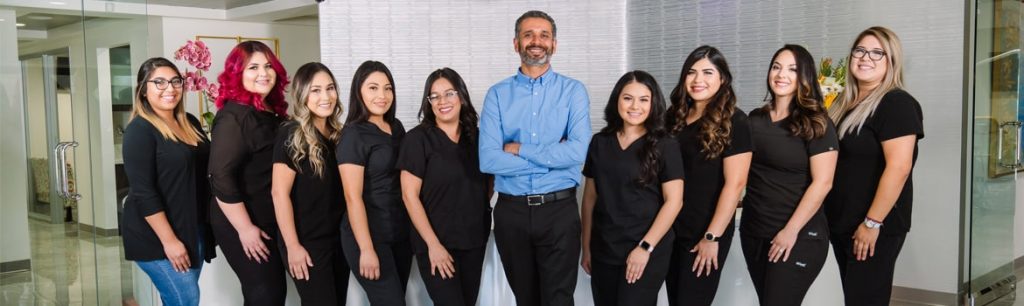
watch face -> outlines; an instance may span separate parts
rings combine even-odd
[[[715,238],[713,234],[709,232],[704,234],[706,235],[704,236],[705,240],[714,241],[715,241]]]

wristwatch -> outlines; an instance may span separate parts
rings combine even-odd
[[[883,223],[873,219],[866,217],[865,218],[863,222],[865,226],[869,229],[875,229],[880,228],[883,224]]]
[[[718,242],[721,237],[720,236],[716,236],[712,233],[710,232],[706,232],[704,235],[704,240],[706,240],[712,242]]]
[[[654,246],[649,243],[645,241],[641,240],[638,244],[638,247],[650,253],[653,252],[654,248]]]

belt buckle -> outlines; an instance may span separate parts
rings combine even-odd
[[[528,195],[527,198],[527,205],[530,206],[538,206],[544,204],[544,195]]]

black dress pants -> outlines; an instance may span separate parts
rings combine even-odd
[[[370,280],[363,277],[359,272],[360,249],[351,231],[342,230],[342,250],[349,265],[353,270],[354,276],[366,293],[371,305],[380,306],[401,306],[405,305],[406,288],[411,270],[412,254],[411,247],[408,240],[385,243],[374,241],[374,247],[379,261],[380,277],[376,280]]]
[[[277,242],[273,240],[263,240],[269,252],[269,261],[260,263],[247,257],[239,239],[237,232],[234,228],[222,214],[211,214],[211,226],[217,242],[230,266],[238,278],[240,283],[245,306],[270,305],[277,306],[284,305],[287,292],[285,270],[279,250],[276,246]],[[271,237],[277,237],[277,225],[258,226]]]
[[[443,279],[439,273],[432,275],[429,254],[425,253],[416,254],[417,263],[421,277],[429,294],[435,306],[472,306],[476,304],[480,288],[483,264],[485,256],[485,246],[467,250],[448,250],[454,261],[455,275],[451,278]]]
[[[667,275],[672,257],[672,241],[664,241],[652,252],[640,279],[632,284],[627,283],[625,276],[626,265],[624,261],[618,264],[608,264],[593,260],[600,254],[592,254],[591,269],[591,278],[592,294],[595,306],[653,306],[657,304],[658,294]]]
[[[889,305],[891,296],[894,271],[897,258],[905,241],[906,233],[897,235],[880,235],[876,241],[874,256],[869,257],[864,261],[857,261],[853,253],[853,245],[852,234],[836,235],[831,237],[833,251],[837,261],[842,281],[846,305]]]
[[[726,261],[734,235],[734,227],[731,222],[718,242],[718,268],[711,271],[710,275],[705,275],[703,271],[699,278],[692,269],[697,253],[689,251],[704,237],[685,237],[677,236],[674,243],[674,249],[671,262],[666,280],[666,290],[670,306],[710,306],[715,298]]]
[[[820,272],[826,260],[829,243],[825,236],[818,239],[806,239],[801,236],[794,245],[787,261],[769,262],[768,255],[771,245],[771,238],[761,238],[741,234],[741,244],[749,273],[758,296],[760,304],[764,306],[800,306],[808,290]]]
[[[333,247],[305,247],[313,263],[313,267],[308,267],[309,278],[305,280],[292,279],[298,293],[303,306],[332,305],[346,305],[350,269],[341,248],[339,239]],[[279,245],[284,265],[287,271],[288,261],[287,248],[283,245]]]
[[[500,255],[505,274],[519,306],[574,306],[574,293],[576,285],[581,247],[581,225],[578,205],[575,196],[530,207],[525,202],[504,200],[500,197],[493,212],[495,226],[494,231],[496,246]]]

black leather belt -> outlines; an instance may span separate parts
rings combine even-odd
[[[575,187],[544,194],[527,195],[517,196],[500,193],[498,199],[502,201],[520,202],[528,205],[529,206],[536,206],[569,198],[575,198]]]

